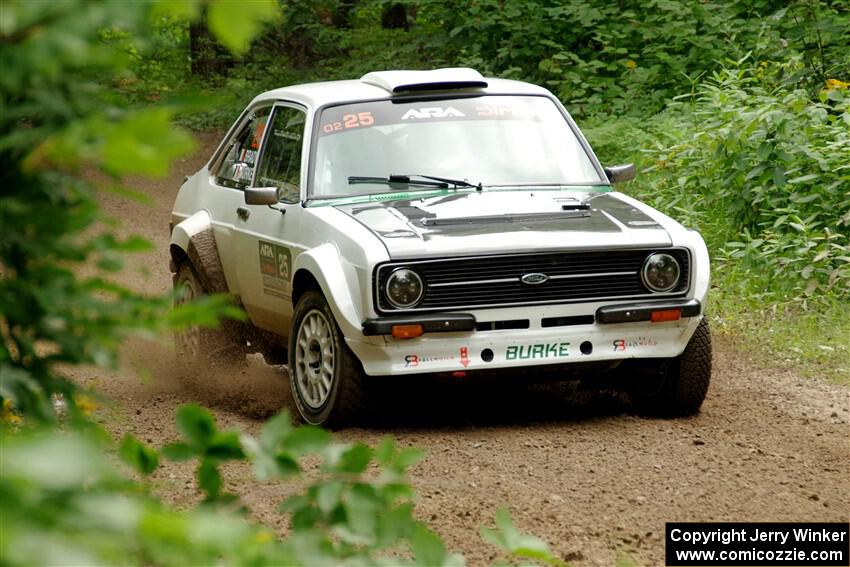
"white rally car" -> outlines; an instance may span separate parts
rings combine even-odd
[[[232,294],[248,314],[248,324],[227,324],[219,330],[189,329],[175,337],[180,358],[190,360],[242,359],[249,349],[262,352],[269,362],[287,362],[293,398],[304,421],[334,426],[368,416],[370,377],[427,373],[461,377],[490,373],[593,371],[617,376],[643,408],[667,415],[697,413],[705,397],[711,375],[711,343],[703,308],[709,283],[709,257],[701,236],[646,205],[612,189],[611,184],[634,177],[633,165],[603,168],[568,112],[548,90],[527,83],[483,77],[471,68],[374,72],[355,80],[305,84],[265,92],[254,99],[232,127],[209,162],[182,185],[172,212],[171,257],[180,302],[217,291]]]

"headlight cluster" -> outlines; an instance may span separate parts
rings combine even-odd
[[[405,309],[413,307],[421,300],[424,292],[424,286],[421,277],[414,271],[410,269],[401,267],[394,270],[386,280],[385,291],[387,299],[391,305],[399,309]]]
[[[667,292],[676,288],[680,281],[681,275],[681,267],[679,262],[673,255],[666,253],[658,252],[649,255],[644,262],[641,272],[641,279],[645,286],[652,291],[657,292]]]

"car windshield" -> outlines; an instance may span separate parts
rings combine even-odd
[[[388,100],[341,105],[324,109],[320,115],[310,198],[340,197],[398,191],[399,185],[386,182],[390,175],[407,176],[434,176],[467,181],[475,185],[491,186],[590,185],[603,183],[591,160],[555,103],[548,98],[539,96],[490,96],[424,101],[401,102]],[[350,183],[350,178],[374,178],[374,183],[361,181]]]

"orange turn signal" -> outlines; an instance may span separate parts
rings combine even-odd
[[[409,324],[407,325],[392,325],[391,332],[392,336],[397,339],[406,339],[415,338],[421,336],[424,331],[422,325],[418,324]]]
[[[671,309],[651,312],[651,322],[660,322],[680,320],[681,316],[681,308]]]

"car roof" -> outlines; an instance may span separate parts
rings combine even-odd
[[[264,101],[287,100],[300,103],[310,108],[318,108],[329,104],[419,96],[436,93],[445,94],[464,93],[552,95],[547,89],[528,83],[511,80],[483,77],[475,70],[464,68],[450,68],[425,71],[384,71],[368,73],[358,80],[343,80],[300,84],[267,91],[255,97],[251,105]]]

